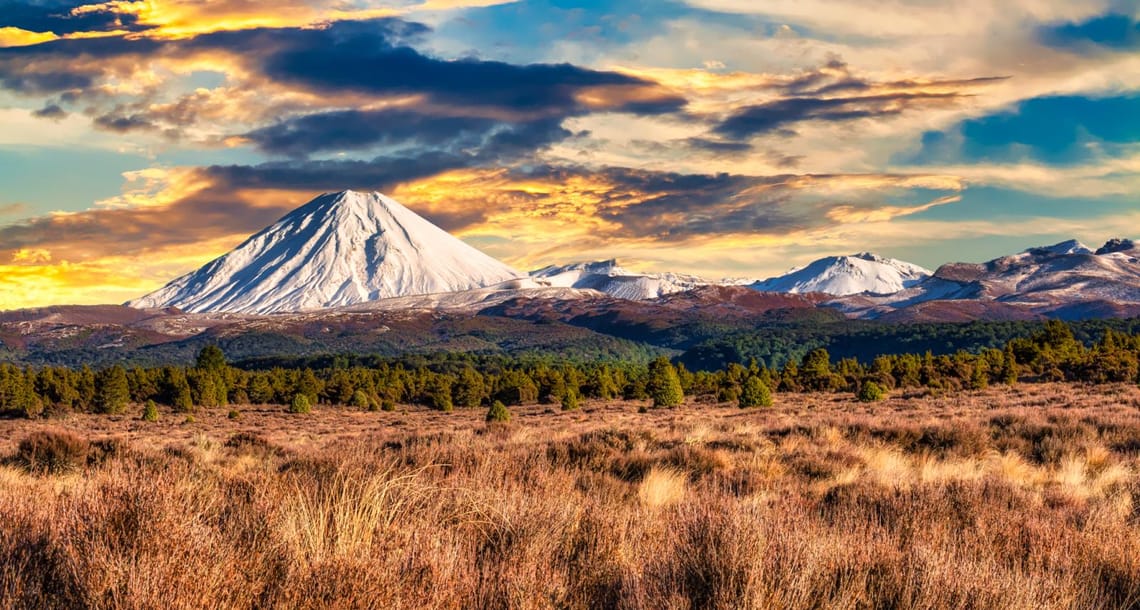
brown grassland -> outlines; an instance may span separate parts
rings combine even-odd
[[[837,395],[778,395],[775,408],[741,410],[732,405],[696,404],[638,413],[641,402],[587,403],[579,412],[541,406],[514,409],[510,425],[486,426],[483,410],[442,413],[413,408],[385,414],[321,406],[308,415],[289,415],[284,408],[243,408],[237,420],[223,410],[199,412],[192,423],[166,411],[157,423],[126,416],[74,415],[61,420],[0,420],[0,608],[921,608],[942,609],[1139,608],[1140,589],[1140,389],[1134,386],[1025,385],[938,397],[900,396],[868,405]],[[44,431],[38,449],[24,440]]]

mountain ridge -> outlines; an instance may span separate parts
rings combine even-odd
[[[840,296],[867,293],[881,294],[892,293],[912,286],[932,275],[930,271],[917,265],[867,252],[863,252],[852,255],[824,257],[816,260],[803,267],[794,269],[783,275],[756,282],[750,286],[759,291],[798,293],[819,292]]]

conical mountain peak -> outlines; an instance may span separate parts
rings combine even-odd
[[[385,298],[481,288],[523,276],[515,270],[455,238],[390,197],[381,194],[343,191],[323,194],[281,218],[228,253],[201,268],[127,305],[143,308],[175,306],[190,312],[217,311],[256,313],[300,311],[353,304]]]

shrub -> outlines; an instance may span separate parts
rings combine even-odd
[[[228,419],[238,421],[241,417],[241,412],[235,409],[231,409],[227,415]]]
[[[352,395],[350,401],[350,406],[364,410],[368,410],[372,403],[367,394],[362,390],[356,390]]]
[[[36,418],[44,414],[45,410],[45,406],[43,401],[38,397],[32,396],[24,403],[22,408],[24,416],[30,419]]]
[[[733,402],[739,400],[740,394],[740,388],[734,384],[729,384],[719,388],[717,392],[716,399],[717,402]]]
[[[857,394],[857,399],[862,402],[875,402],[884,400],[887,396],[886,390],[881,386],[874,382],[868,381],[861,386]]]
[[[501,401],[496,400],[491,405],[486,416],[486,421],[490,423],[507,423],[510,421],[511,415],[509,411]]]
[[[311,413],[312,409],[311,401],[307,395],[299,393],[293,397],[289,407],[289,412],[297,414],[306,414]]]
[[[249,432],[240,432],[230,437],[224,444],[224,447],[232,449],[237,453],[242,454],[281,455],[285,452],[281,449],[272,444],[262,436],[258,434]]]
[[[142,418],[144,421],[151,422],[156,422],[159,418],[159,412],[156,403],[152,400],[147,400],[144,407]]]
[[[91,444],[85,439],[73,433],[62,431],[38,431],[30,434],[19,443],[16,457],[29,471],[40,474],[58,474],[73,471],[85,466],[91,450]]]
[[[386,412],[390,412],[395,411],[396,407],[396,403],[390,399],[384,399],[381,403],[381,410]]]
[[[572,390],[567,390],[563,395],[561,399],[561,408],[563,411],[576,410],[580,407],[580,401],[577,393]]]
[[[649,376],[645,387],[653,401],[654,407],[675,407],[681,405],[684,397],[682,388],[676,368],[664,357],[659,357],[649,365]]]
[[[738,402],[740,408],[764,407],[770,407],[773,403],[771,392],[767,385],[759,377],[751,376],[745,380],[739,397]]]

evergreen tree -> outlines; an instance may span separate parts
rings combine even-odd
[[[165,399],[177,412],[193,412],[194,406],[191,389],[184,370],[180,368],[167,367],[164,372],[164,393]]]
[[[765,407],[772,406],[773,402],[770,388],[757,376],[749,376],[744,382],[739,397],[739,408]]]
[[[267,404],[274,400],[275,393],[269,377],[264,374],[257,373],[250,378],[247,392],[251,402],[255,404]]]
[[[831,370],[830,363],[830,356],[826,349],[818,348],[808,353],[804,358],[799,373],[799,385],[804,389],[811,391],[830,391],[839,385]]]
[[[80,370],[76,384],[77,396],[76,404],[83,411],[89,412],[95,409],[96,403],[96,384],[95,375],[91,368],[84,364]]]
[[[196,360],[196,368],[200,370],[217,372],[224,371],[227,367],[227,363],[223,352],[217,345],[208,345],[201,349]]]
[[[453,403],[458,406],[474,408],[482,404],[486,393],[483,376],[471,366],[465,366],[459,372],[452,390]]]
[[[619,395],[620,391],[614,379],[613,373],[608,365],[602,365],[591,370],[589,374],[585,385],[587,394],[592,397],[605,400],[609,400]]]
[[[315,403],[323,388],[323,384],[317,378],[313,370],[308,367],[302,370],[297,382],[297,392],[306,395],[310,403]]]
[[[220,395],[219,378],[214,372],[195,368],[189,370],[186,376],[191,392],[192,401],[194,405],[208,408],[221,406],[218,399]]]
[[[1003,358],[1001,372],[1001,378],[1002,382],[1008,385],[1016,385],[1019,377],[1017,360],[1011,344],[1007,343],[1003,353]]]
[[[516,370],[506,370],[498,380],[495,398],[509,405],[515,405],[532,404],[538,400],[538,387],[530,377],[524,372]]]
[[[350,406],[367,411],[371,406],[372,402],[366,393],[362,390],[356,390],[353,394],[350,401]]]
[[[312,412],[312,404],[307,394],[301,393],[295,394],[290,403],[289,410],[290,413],[299,414],[307,414]]]
[[[423,396],[423,402],[432,409],[448,412],[452,411],[454,404],[452,400],[452,381],[450,377],[440,374],[429,373],[430,377],[426,381]]]
[[[122,366],[116,365],[110,368],[100,372],[96,377],[95,406],[99,413],[114,414],[122,413],[126,408],[130,400],[130,390],[126,373]]]
[[[159,412],[156,403],[152,400],[147,400],[145,404],[142,419],[148,422],[156,422],[159,418]]]
[[[577,410],[580,406],[580,401],[578,396],[578,392],[572,389],[567,389],[561,398],[561,409],[564,411]]]
[[[799,367],[794,359],[789,359],[785,364],[781,372],[779,386],[779,391],[792,392],[798,392],[802,390],[800,383]]]
[[[646,384],[646,390],[652,400],[655,407],[675,407],[681,405],[683,401],[683,390],[676,370],[666,357],[662,356],[654,360],[649,367],[649,374]]]
[[[976,358],[970,380],[970,386],[972,389],[979,390],[987,388],[989,383],[989,372],[984,359]]]

